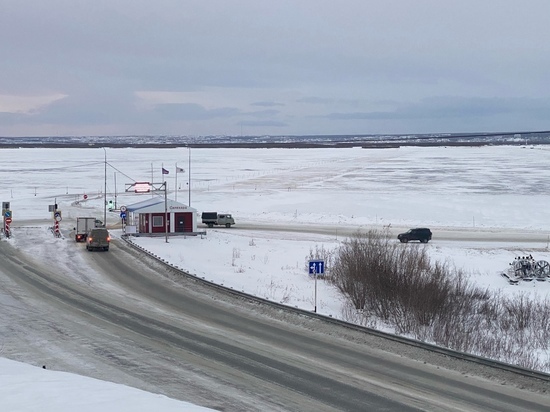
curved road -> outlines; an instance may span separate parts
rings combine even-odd
[[[0,301],[5,318],[0,323],[3,356],[36,364],[47,363],[53,369],[65,370],[129,385],[219,410],[230,411],[516,411],[547,411],[550,407],[550,400],[541,394],[519,389],[518,385],[542,390],[546,384],[454,360],[357,332],[226,295],[176,273],[142,256],[121,242],[115,242],[108,253],[87,253],[82,244],[75,244],[70,238],[51,241],[48,235],[37,246],[34,232],[21,231],[17,237],[34,236],[25,244],[32,245],[31,253],[25,253],[4,241],[0,243]]]

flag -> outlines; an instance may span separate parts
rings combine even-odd
[[[163,168],[162,169],[162,174],[164,175],[165,174],[169,174],[169,171],[167,169]]]
[[[185,171],[183,168],[177,167],[176,168],[176,173],[184,173]]]

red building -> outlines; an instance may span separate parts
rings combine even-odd
[[[169,199],[165,201],[164,197],[154,197],[138,203],[127,206],[127,210],[128,216],[127,221],[129,226],[135,226],[137,233],[144,234],[161,234],[168,233],[172,234],[183,233],[187,233],[191,234],[197,232],[197,213],[196,209]]]

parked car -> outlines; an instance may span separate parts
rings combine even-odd
[[[413,228],[406,232],[398,235],[398,239],[403,243],[406,243],[410,241],[419,241],[422,243],[426,243],[432,239],[432,233],[430,229],[426,228]]]

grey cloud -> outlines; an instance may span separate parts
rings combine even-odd
[[[225,118],[237,116],[241,113],[238,109],[228,107],[208,110],[197,104],[191,104],[187,103],[185,104],[162,104],[155,107],[154,112],[160,114],[162,118],[176,120],[202,120],[218,118]]]
[[[270,117],[278,115],[281,112],[277,110],[263,110],[261,111],[252,112],[248,112],[244,113],[248,116],[257,117]]]
[[[19,123],[23,122],[26,116],[18,113],[8,113],[0,112],[0,125],[9,126],[15,125]]]
[[[322,117],[335,120],[396,119],[431,119],[484,117],[501,115],[519,112],[530,115],[542,115],[550,109],[550,101],[534,99],[513,99],[479,98],[435,97],[425,99],[415,104],[399,105],[395,110],[362,112],[337,112],[328,114]]]
[[[373,6],[367,1],[349,0],[344,8],[340,3],[327,0],[303,0],[299,2],[272,2],[212,0],[192,3],[175,0],[143,0],[47,1],[3,1],[0,17],[0,61],[0,92],[5,95],[25,96],[66,95],[70,96],[28,116],[0,115],[0,126],[17,124],[22,135],[27,124],[64,125],[79,131],[79,125],[97,125],[97,130],[123,130],[128,124],[147,131],[162,133],[182,129],[181,121],[218,119],[205,125],[187,123],[189,133],[210,128],[213,134],[231,131],[235,121],[246,119],[266,120],[264,131],[287,125],[289,131],[304,134],[382,131],[397,127],[411,133],[434,129],[451,131],[466,120],[480,130],[505,127],[529,128],[546,122],[550,57],[549,28],[545,20],[550,12],[550,2],[539,1],[528,7],[516,1],[482,2],[467,0],[450,5],[430,0],[418,3],[402,0]],[[255,102],[210,110],[198,105],[160,105],[146,111],[136,108],[134,91],[197,92],[213,88],[226,99],[234,94],[236,102],[247,101],[252,94]],[[319,118],[320,109],[329,114]],[[515,15],[514,24],[510,24],[510,15]]]
[[[261,102],[255,102],[250,104],[253,106],[271,107],[280,106],[285,106],[285,104],[276,102],[263,101]]]
[[[310,97],[309,97],[306,97],[302,98],[295,100],[300,103],[319,104],[327,104],[334,103],[335,99],[333,98]]]
[[[310,96],[311,97],[306,97],[295,100],[297,101],[295,102],[316,105],[338,105],[357,106],[362,102],[358,99],[351,99],[335,98],[331,97],[327,98]]]
[[[139,117],[132,103],[133,98],[130,93],[123,94],[120,90],[117,94],[109,91],[103,93],[99,92],[87,92],[70,96],[55,102],[30,117],[34,123],[44,122],[53,124],[60,123],[73,125],[78,124],[94,125],[107,124],[115,122],[131,122],[139,121]]]
[[[269,120],[266,120],[262,121],[243,121],[238,124],[242,126],[255,127],[287,127],[288,125],[287,123],[280,121]]]

